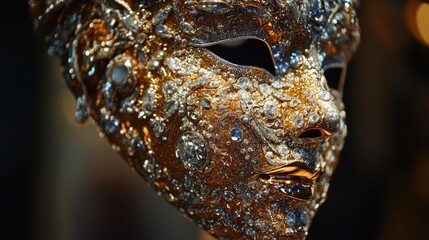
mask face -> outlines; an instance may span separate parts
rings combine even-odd
[[[222,239],[303,239],[318,207],[325,199],[331,177],[346,136],[345,113],[341,98],[347,60],[351,57],[359,41],[359,29],[355,9],[358,5],[357,0],[241,0],[198,1],[194,0],[152,1],[98,0],[81,2],[57,1],[49,5],[42,1],[29,1],[37,17],[37,24],[45,36],[50,50],[60,57],[65,68],[65,79],[77,99],[76,117],[80,122],[89,117],[93,118],[114,149],[162,196],[203,229]],[[247,44],[260,42],[271,55],[274,68],[272,72],[256,66],[247,66],[218,56],[214,49],[223,47],[223,53],[234,50],[233,45]],[[250,47],[249,52],[232,52],[232,55],[246,54],[252,58],[258,58]]]

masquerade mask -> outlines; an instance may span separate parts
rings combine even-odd
[[[36,24],[46,39],[50,52],[61,59],[67,84],[77,99],[76,119],[84,123],[89,116],[98,124],[100,130],[113,147],[152,188],[201,227],[216,237],[228,239],[303,239],[317,209],[325,199],[331,177],[346,136],[345,113],[341,98],[347,60],[351,57],[359,41],[359,28],[356,16],[357,0],[163,0],[97,0],[89,1],[67,0],[47,1],[29,0],[36,17]],[[261,56],[252,54],[256,47],[241,52],[234,49],[257,44],[266,48],[274,68],[246,65]]]

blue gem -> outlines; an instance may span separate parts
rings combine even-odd
[[[112,120],[107,122],[106,125],[106,130],[107,132],[113,134],[111,133],[115,133],[118,129],[119,125],[119,121],[115,119]]]
[[[236,142],[241,140],[242,136],[242,131],[240,129],[236,128],[234,128],[230,133],[231,140],[236,141]]]

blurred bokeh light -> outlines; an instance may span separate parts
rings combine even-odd
[[[415,38],[421,42],[425,46],[429,47],[429,3],[421,1],[413,0],[409,0],[405,7],[405,15],[407,24],[411,32]]]

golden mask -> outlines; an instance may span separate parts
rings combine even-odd
[[[29,0],[36,17],[36,24],[45,38],[50,52],[61,59],[67,84],[77,99],[76,119],[82,123],[90,117],[97,123],[101,132],[113,147],[147,183],[180,211],[209,233],[221,239],[303,239],[318,208],[324,200],[347,132],[342,94],[346,65],[358,44],[360,35],[356,16],[357,0],[116,0],[93,0],[89,1],[67,0]],[[253,53],[256,43],[264,46],[270,56],[266,62],[272,62],[272,69],[250,65],[259,55]],[[246,45],[250,46],[244,51],[233,50]],[[222,57],[227,52],[232,58]]]

